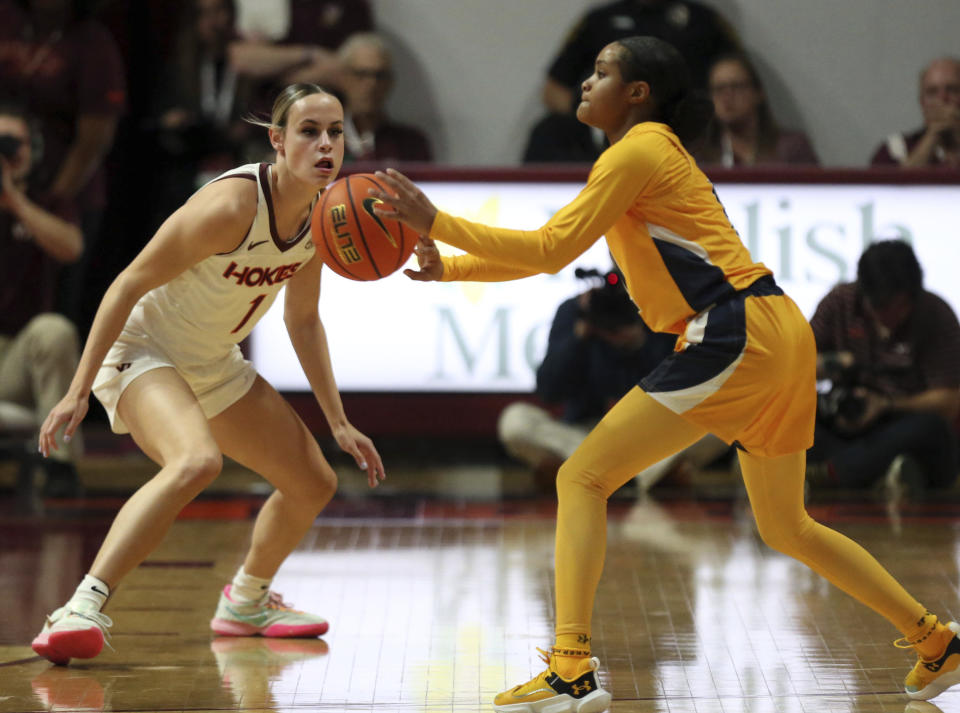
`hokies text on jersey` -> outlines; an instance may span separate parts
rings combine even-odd
[[[239,286],[258,287],[278,284],[288,279],[294,275],[300,266],[301,262],[273,267],[246,266],[239,270],[236,262],[232,261],[221,276],[227,279],[234,279]]]

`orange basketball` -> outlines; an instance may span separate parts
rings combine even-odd
[[[377,280],[398,270],[407,260],[412,253],[417,240],[417,234],[399,221],[381,217],[374,213],[372,206],[380,201],[368,194],[368,188],[375,187],[389,192],[389,187],[383,185],[371,173],[358,173],[339,179],[328,187],[315,207],[311,221],[312,236],[318,253],[325,265],[337,273],[350,279],[364,281]]]

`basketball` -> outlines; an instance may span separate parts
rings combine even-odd
[[[339,179],[328,187],[315,207],[311,220],[312,235],[317,251],[325,265],[341,276],[358,281],[367,281],[380,279],[398,270],[407,260],[412,253],[418,237],[416,233],[399,221],[382,217],[374,213],[373,206],[380,201],[368,194],[368,189],[374,187],[389,192],[389,188],[381,184],[372,173],[358,173]]]

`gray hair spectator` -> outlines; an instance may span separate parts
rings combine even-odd
[[[875,150],[871,162],[873,166],[896,165],[907,167],[944,166],[956,169],[960,166],[960,57],[941,57],[934,60],[923,69],[919,81],[919,101],[925,126],[909,133],[901,132],[892,134]]]
[[[389,47],[380,35],[370,32],[354,34],[345,41],[338,52],[343,81],[340,88],[345,102],[345,124],[346,160],[361,160],[432,161],[432,150],[429,140],[420,129],[393,121],[387,113],[387,101],[394,82],[393,60]]]

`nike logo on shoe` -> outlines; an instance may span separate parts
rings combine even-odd
[[[252,615],[245,615],[236,611],[236,610],[228,606],[226,608],[229,613],[238,619],[246,623],[250,623],[254,625],[259,625],[263,624],[269,619],[269,612],[260,611]]]

